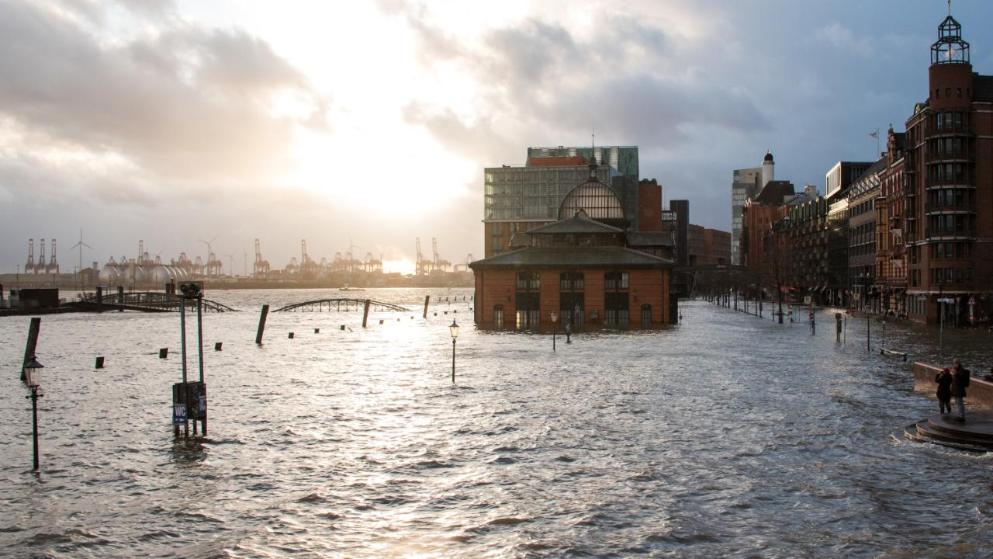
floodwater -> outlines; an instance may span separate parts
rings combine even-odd
[[[551,336],[474,331],[464,290],[381,290],[358,293],[327,291],[213,291],[207,296],[246,311],[204,316],[206,379],[209,389],[209,437],[201,443],[173,443],[169,385],[180,377],[179,316],[120,313],[44,316],[37,353],[46,375],[40,409],[42,472],[31,474],[30,406],[17,375],[29,318],[0,318],[0,361],[6,370],[0,421],[0,556],[23,557],[884,557],[988,557],[993,547],[993,457],[902,441],[902,427],[936,410],[936,402],[913,392],[909,365],[865,349],[865,320],[848,321],[843,345],[835,342],[832,313],[820,311],[815,337],[806,324],[781,324],[697,301],[682,304],[683,324],[661,332],[576,335],[568,346],[560,334],[554,354]],[[991,335],[987,331],[945,331],[945,353],[934,346],[935,330],[889,324],[883,343],[925,361],[951,361],[953,348],[975,372],[989,367]],[[344,295],[404,303],[411,312],[374,311],[365,330],[361,328],[361,311],[270,313],[264,346],[253,344],[259,307]],[[463,324],[457,342],[457,384],[451,385],[451,317]],[[459,302],[436,304],[425,322],[419,309],[425,293]],[[96,355],[106,356],[106,369],[92,369]],[[170,347],[168,360],[156,357],[159,347]]]

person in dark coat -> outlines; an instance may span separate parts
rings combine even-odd
[[[961,422],[965,422],[965,405],[964,400],[966,396],[966,389],[969,385],[970,381],[970,373],[968,369],[964,368],[959,359],[954,359],[954,366],[951,371],[952,375],[951,395],[956,398],[958,413],[957,421]]]
[[[943,415],[951,413],[951,387],[953,379],[950,369],[944,368],[941,372],[936,375],[935,380],[937,384],[937,391],[936,395],[939,402],[940,412]]]

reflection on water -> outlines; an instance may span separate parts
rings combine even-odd
[[[0,410],[0,500],[7,515],[0,527],[0,554],[12,556],[367,557],[755,556],[912,557],[938,555],[981,556],[993,547],[989,469],[993,458],[903,442],[891,436],[932,410],[933,402],[913,393],[908,364],[864,350],[865,321],[849,321],[846,345],[835,344],[832,316],[820,312],[816,337],[804,324],[782,325],[695,301],[683,305],[684,324],[661,332],[582,334],[552,353],[550,337],[473,331],[468,303],[440,304],[426,322],[418,311],[426,290],[376,290],[374,298],[407,304],[411,313],[374,312],[367,329],[361,329],[361,311],[270,313],[264,346],[253,344],[258,309],[329,295],[324,292],[279,291],[211,292],[210,297],[248,312],[205,316],[206,347],[220,340],[225,350],[206,353],[211,437],[201,442],[173,442],[170,421],[171,384],[179,377],[178,350],[160,361],[158,347],[178,348],[178,316],[120,314],[45,316],[38,356],[46,365],[45,398],[41,401],[42,483],[30,475],[30,417],[16,373],[7,374],[5,403]],[[939,356],[924,328],[887,325],[885,344],[925,360],[948,362],[953,352]],[[946,332],[946,340],[973,370],[987,368],[989,332]],[[16,372],[28,319],[0,320],[0,363]],[[447,327],[455,310],[463,327],[457,345],[458,384],[450,383],[451,343]],[[94,355],[107,356],[106,369],[91,369]],[[470,292],[433,290],[431,300]]]

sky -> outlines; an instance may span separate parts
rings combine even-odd
[[[874,160],[877,150],[871,131],[901,130],[915,103],[926,99],[929,48],[948,9],[945,0],[556,1],[419,1],[387,0],[351,2],[194,0],[0,0],[0,272],[13,272],[27,261],[27,239],[56,238],[62,271],[136,255],[139,239],[153,258],[206,257],[208,242],[227,272],[251,272],[256,237],[272,266],[281,268],[306,245],[311,259],[332,258],[336,252],[383,257],[387,271],[412,272],[417,237],[428,256],[435,237],[441,257],[460,264],[483,255],[483,167],[524,163],[527,146],[588,145],[595,129],[597,145],[638,145],[641,176],[662,182],[664,199],[689,199],[692,223],[729,230],[732,169],[759,166],[767,149],[776,157],[776,178],[823,187],[825,172],[838,160]],[[970,44],[974,72],[993,74],[993,1],[955,0],[951,8]],[[82,238],[89,248],[71,249]]]

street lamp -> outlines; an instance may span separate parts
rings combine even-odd
[[[452,353],[452,383],[455,384],[455,358],[456,340],[458,336],[459,332],[459,326],[453,317],[453,321],[449,328],[453,346]]]
[[[553,311],[550,313],[550,317],[553,324],[553,352],[556,351],[556,338],[558,317],[558,313]]]
[[[25,381],[31,391],[31,395],[26,397],[32,400],[32,419],[33,441],[33,468],[36,472],[40,469],[39,462],[38,431],[37,412],[37,399],[43,396],[39,392],[40,390],[41,370],[44,366],[36,360],[36,357],[32,355],[24,365],[25,377]]]

